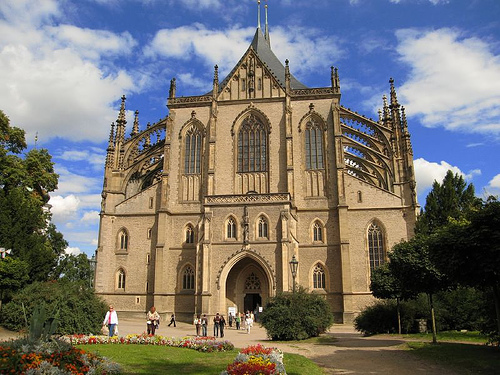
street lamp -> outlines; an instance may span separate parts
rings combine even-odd
[[[293,280],[293,293],[295,293],[296,285],[295,278],[296,280],[298,265],[299,263],[295,256],[296,255],[293,255],[291,261],[288,263],[290,264],[290,268]]]
[[[89,262],[91,273],[89,283],[90,281],[90,287],[93,287],[95,277],[95,273],[97,261],[95,255],[93,255],[89,261]]]
[[[1,259],[4,259],[6,255],[8,255],[13,251],[10,249],[0,248]]]

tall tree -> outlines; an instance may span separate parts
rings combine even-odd
[[[488,288],[492,290],[495,305],[498,335],[500,335],[500,201],[489,198],[480,209],[470,212],[469,219],[453,220],[443,227],[432,236],[429,247],[431,258],[440,269],[448,274],[452,280],[461,285],[474,287],[483,290]]]
[[[415,232],[419,234],[428,234],[432,233],[440,227],[446,225],[449,217],[457,219],[461,217],[465,214],[472,208],[480,205],[480,200],[475,195],[474,186],[471,184],[467,184],[461,175],[455,174],[449,169],[441,184],[434,180],[432,189],[426,198],[426,203],[424,209],[418,219],[416,225]]]
[[[433,300],[433,295],[437,292],[444,289],[448,286],[448,281],[445,274],[440,271],[430,259],[428,242],[429,240],[428,236],[418,235],[408,241],[397,244],[389,254],[390,261],[389,268],[403,291],[410,294],[426,293],[429,298],[430,311],[432,326],[433,338],[433,342],[437,343],[435,315]]]
[[[5,299],[11,297],[12,294],[23,287],[28,280],[28,265],[26,262],[15,259],[7,255],[4,259],[0,259],[0,310]]]
[[[67,245],[62,236],[50,222],[50,213],[46,206],[49,198],[49,193],[57,188],[58,175],[54,172],[53,163],[47,149],[34,149],[22,155],[26,147],[23,129],[11,127],[8,117],[0,110],[0,246],[12,249],[12,257],[27,262],[29,267],[28,272],[30,281],[40,281],[47,280]]]

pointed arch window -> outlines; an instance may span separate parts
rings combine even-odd
[[[321,223],[317,221],[316,221],[313,226],[313,242],[323,242],[323,227]]]
[[[187,174],[200,174],[201,170],[201,163],[202,141],[202,135],[200,131],[196,126],[192,126],[190,130],[186,134],[185,138],[184,173]]]
[[[227,222],[226,229],[226,238],[229,239],[236,239],[236,223],[234,219],[235,218],[230,217]]]
[[[323,142],[323,131],[317,122],[311,120],[306,124],[305,137],[306,169],[311,170],[324,169]]]
[[[127,251],[128,249],[128,244],[129,240],[127,231],[126,230],[122,230],[119,235],[119,250],[123,251]]]
[[[194,229],[191,225],[189,225],[186,227],[185,236],[185,243],[190,244],[194,244],[195,240],[195,236]]]
[[[385,258],[384,241],[383,232],[377,224],[373,223],[368,227],[368,244],[370,267],[370,271],[372,271],[376,268],[385,263]]]
[[[117,289],[125,289],[125,285],[126,277],[125,273],[123,269],[119,269],[116,276],[116,281]]]
[[[266,218],[262,216],[260,216],[258,222],[258,237],[261,238],[268,238],[268,222]]]
[[[268,146],[268,138],[266,129],[262,122],[257,119],[254,115],[250,115],[243,122],[238,135],[238,172],[242,173],[249,172],[263,172],[268,170]]]
[[[247,278],[245,281],[245,290],[260,290],[261,288],[261,283],[259,277],[252,272]]]
[[[185,290],[194,290],[195,286],[194,284],[195,280],[194,275],[195,277],[194,269],[189,265],[184,268],[184,270],[182,274],[182,289]]]
[[[313,288],[316,289],[325,289],[326,285],[326,277],[324,269],[321,264],[319,264],[319,263],[315,265],[313,272]]]

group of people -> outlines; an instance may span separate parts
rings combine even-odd
[[[239,330],[243,325],[247,332],[249,334],[255,320],[253,312],[247,311],[245,314],[237,312],[235,317],[231,312],[228,318],[231,329],[234,321],[237,330]],[[110,305],[109,310],[106,314],[103,323],[103,328],[107,326],[109,337],[117,335],[118,316],[112,305]],[[154,335],[160,324],[160,316],[153,305],[146,315],[147,323],[147,335]],[[202,317],[199,313],[194,320],[194,324],[196,329],[196,336],[208,337],[208,319],[205,313]],[[223,338],[226,321],[222,314],[216,313],[213,319],[214,328],[214,336]],[[171,314],[169,326],[173,324],[176,328],[176,323],[175,314]]]

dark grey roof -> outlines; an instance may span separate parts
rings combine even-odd
[[[253,39],[249,47],[254,50],[262,62],[272,74],[274,78],[278,81],[281,87],[285,90],[285,67],[276,56],[271,49],[270,44],[265,38],[260,28],[257,28]],[[309,88],[300,82],[299,82],[292,74],[290,80],[292,90],[293,89],[306,89]],[[222,90],[233,75],[236,69],[240,65],[241,59],[238,63],[220,84],[218,90]],[[213,91],[211,91],[205,95],[211,95]],[[246,55],[248,51],[244,53]]]
[[[259,57],[271,72],[274,76],[280,83],[283,88],[285,87],[285,67],[276,56],[271,49],[270,44],[265,38],[260,28],[257,28],[256,32],[252,41],[251,46],[255,51]],[[291,89],[304,89],[309,88],[303,84],[296,79],[292,74],[291,77]]]

